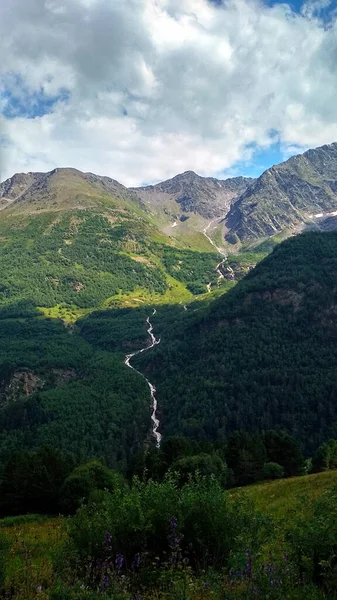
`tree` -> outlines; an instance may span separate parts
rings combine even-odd
[[[35,452],[18,452],[12,456],[5,467],[1,487],[1,509],[6,514],[17,514],[29,512],[55,513],[59,511],[59,491],[64,481],[74,468],[75,462],[71,455],[46,446]]]
[[[238,431],[229,438],[225,452],[227,465],[234,473],[235,481],[237,485],[246,485],[263,479],[263,468],[266,457],[265,449],[261,437],[257,436],[252,436],[243,431]]]
[[[329,441],[321,445],[316,452],[313,457],[312,462],[312,471],[317,472],[324,471],[337,468],[337,440],[329,440]]]
[[[263,440],[267,455],[268,462],[273,462],[283,466],[285,477],[290,477],[302,474],[304,470],[304,459],[299,447],[298,442],[291,436],[285,432],[271,430],[264,433]]]

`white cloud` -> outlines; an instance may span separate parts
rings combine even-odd
[[[20,170],[45,170],[60,166],[70,166],[112,176],[129,186],[162,179],[191,168],[202,174],[216,174],[251,154],[247,144],[266,148],[275,141],[277,130],[282,148],[315,146],[337,140],[337,109],[336,96],[337,74],[337,23],[332,21],[328,27],[316,17],[326,0],[308,0],[301,14],[294,14],[286,4],[268,7],[260,0],[227,0],[220,8],[202,0],[13,0],[0,6],[0,52],[5,58],[0,65],[0,88],[18,97],[22,104],[31,93],[53,97],[66,88],[70,94],[69,100],[55,104],[49,114],[32,119],[19,116],[4,123],[7,142],[2,157],[2,178]],[[6,100],[0,100],[0,111],[5,108]]]

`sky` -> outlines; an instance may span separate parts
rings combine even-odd
[[[270,166],[309,148],[337,141],[337,0],[293,0],[289,3],[270,0],[12,0],[0,4],[0,181],[17,172],[44,171],[66,166],[109,176],[128,186],[159,182],[185,170],[193,170],[201,175],[225,178],[238,175],[257,176]]]

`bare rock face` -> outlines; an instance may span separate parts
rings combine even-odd
[[[225,216],[229,209],[232,202],[236,200],[247,188],[254,180],[249,178],[240,177],[224,180],[208,177],[202,177],[191,171],[187,171],[159,184],[140,188],[132,188],[143,201],[156,206],[165,204],[174,201],[176,204],[176,211],[184,213],[197,213],[208,219],[215,217]],[[168,210],[167,206],[164,210]]]
[[[31,173],[18,173],[14,175],[10,178],[0,184],[0,198],[10,200],[14,200],[21,196],[25,192],[26,192],[31,185],[43,177],[43,173]]]
[[[287,228],[294,229],[302,224],[331,213],[337,210],[337,142],[316,149],[307,151],[302,155],[295,156],[286,161],[267,170],[245,191],[231,208],[226,219],[227,233],[227,241],[232,242],[236,240],[243,241],[252,238],[259,238],[273,235]]]
[[[0,409],[7,405],[26,399],[39,390],[62,386],[78,376],[73,369],[54,369],[43,374],[37,374],[36,372],[24,369],[13,372],[7,381],[0,381]]]

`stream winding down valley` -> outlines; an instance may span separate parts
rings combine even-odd
[[[158,430],[160,425],[160,421],[157,417],[157,406],[156,389],[154,385],[139,371],[133,367],[130,363],[131,359],[135,356],[149,350],[160,343],[160,338],[156,338],[153,333],[153,326],[150,320],[150,315],[146,320],[148,327],[147,332],[150,338],[150,343],[143,348],[139,350],[132,353],[126,355],[124,362],[126,366],[133,370],[143,377],[147,383],[150,390],[151,398],[151,402],[152,412],[151,416],[152,424],[152,435],[155,437],[156,445],[159,449],[160,445],[162,436]],[[152,317],[156,314],[156,309],[153,309]]]
[[[160,343],[162,339],[154,337],[153,330],[153,326],[150,320],[150,316],[148,316],[146,320],[148,327],[147,332],[150,338],[150,343],[141,349],[126,355],[124,361],[125,365],[134,371],[144,378],[150,390],[152,412],[151,416],[152,424],[152,435],[155,437],[156,445],[159,449],[162,436],[158,430],[160,425],[160,421],[157,417],[157,411],[158,405],[156,395],[156,387],[147,379],[145,375],[132,366],[131,361],[133,357],[149,350]],[[210,227],[217,219],[213,219],[203,231],[204,234],[211,244],[219,253],[224,258],[216,265],[216,270],[218,274],[218,286],[220,283],[221,279],[224,279],[224,275],[221,270],[222,265],[227,261],[227,254],[217,246],[207,233]],[[206,285],[208,292],[211,292],[212,282]],[[156,315],[156,309],[153,309],[152,316]],[[186,312],[187,309],[186,304],[183,307]]]
[[[214,222],[220,220],[217,218],[210,221],[208,225],[203,229],[203,233],[208,240],[223,258],[217,265],[215,270],[218,274],[218,287],[220,284],[221,279],[224,279],[224,275],[221,270],[221,268],[227,260],[227,254],[220,248],[219,248],[207,233],[210,227]],[[211,293],[212,282],[209,282],[206,287],[208,292]],[[228,269],[233,275],[233,271],[229,265]]]

